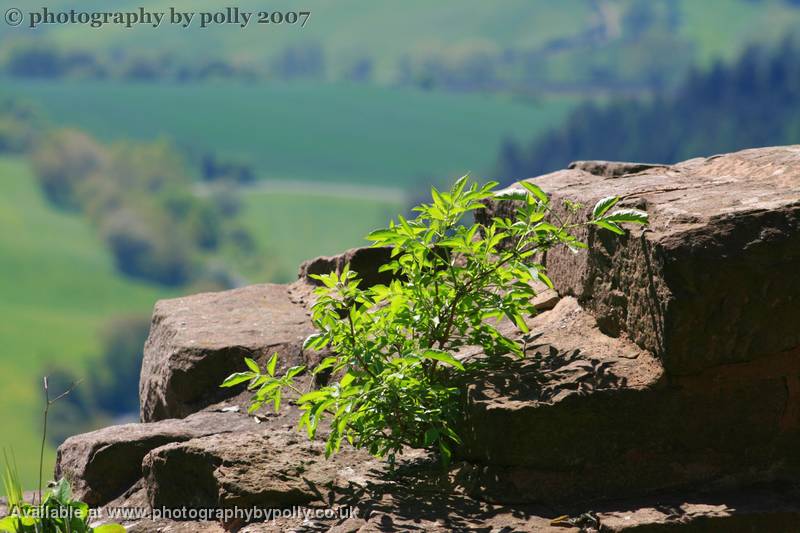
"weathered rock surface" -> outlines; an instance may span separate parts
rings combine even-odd
[[[143,460],[143,473],[150,504],[154,507],[232,508],[239,507],[283,508],[315,502],[322,504],[335,485],[347,486],[348,465],[380,467],[380,463],[371,460],[367,454],[346,450],[330,460],[324,458],[324,442],[310,441],[297,431],[268,429],[259,432],[212,436],[174,443],[152,450]]]
[[[698,158],[667,167],[642,167],[598,162],[578,163],[572,168],[532,179],[552,196],[556,206],[566,199],[583,203],[588,212],[599,198],[616,195],[623,197],[620,205],[645,209],[652,219],[648,229],[633,229],[629,236],[620,237],[589,227],[580,236],[590,244],[590,252],[575,255],[565,250],[553,250],[546,255],[547,270],[562,295],[572,295],[597,316],[601,329],[613,337],[625,332],[635,343],[661,357],[668,373],[689,374],[720,364],[742,362],[800,346],[800,283],[796,282],[800,264],[800,146],[748,150],[709,158]],[[488,210],[489,217],[510,207],[501,203]]]
[[[141,476],[142,459],[150,450],[169,443],[186,441],[198,437],[215,434],[247,431],[256,427],[253,419],[239,413],[229,412],[201,412],[180,420],[172,419],[150,424],[128,424],[110,427],[68,438],[58,449],[55,471],[56,480],[65,476],[71,483],[75,496],[93,506],[102,505],[116,498],[135,483]]]
[[[472,464],[462,472],[464,485],[475,495],[504,503],[573,501],[638,496],[654,491],[695,485],[724,487],[778,479],[791,480],[800,475],[800,391],[800,349],[749,362],[711,368],[697,375],[672,377],[665,375],[657,359],[628,340],[602,335],[592,318],[573,298],[565,298],[551,311],[531,320],[532,339],[526,360],[516,360],[473,378],[468,388],[466,418],[459,455]]]
[[[302,364],[302,342],[314,331],[304,308],[291,300],[287,286],[266,284],[216,293],[208,293],[158,302],[155,307],[150,334],[145,347],[140,384],[141,419],[146,423],[171,418],[181,418],[237,393],[241,389],[222,389],[218,386],[230,373],[246,370],[242,359],[247,356],[262,362],[275,351],[279,353],[282,367]]]
[[[362,247],[351,249],[339,255],[315,258],[302,263],[299,270],[298,278],[312,285],[320,285],[319,281],[310,276],[326,274],[333,272],[341,273],[348,263],[351,270],[357,272],[362,280],[362,288],[378,284],[387,284],[392,280],[391,273],[378,271],[379,267],[389,262],[391,249],[386,247]]]

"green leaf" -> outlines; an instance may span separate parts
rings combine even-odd
[[[329,356],[322,360],[322,362],[315,367],[312,372],[315,375],[325,370],[334,366],[338,362],[338,358],[333,356]]]
[[[441,439],[439,442],[439,447],[443,466],[446,467],[451,463],[452,453],[449,446]]]
[[[442,362],[449,365],[454,367],[460,370],[464,370],[464,365],[449,354],[449,353],[438,350],[431,350],[433,349],[423,352],[422,357],[427,359],[431,359]]]
[[[453,196],[459,196],[463,191],[466,185],[469,175],[464,175],[456,181],[452,189]]]
[[[343,376],[339,382],[339,386],[342,388],[346,388],[347,387],[354,381],[355,377],[354,375],[348,372]]]
[[[537,280],[545,284],[549,289],[555,289],[552,281],[545,273],[542,265],[532,265],[527,268],[529,274],[533,280]]]
[[[62,478],[56,482],[55,486],[51,489],[52,497],[58,502],[64,505],[68,504],[70,502],[72,494],[71,488],[68,481],[64,478]]]
[[[286,378],[292,378],[300,374],[305,371],[306,368],[305,365],[301,365],[297,366],[294,366],[288,369],[286,373]]]
[[[510,313],[510,312],[506,315],[514,322],[518,329],[524,333],[528,333],[529,329],[522,316],[518,313]]]
[[[425,432],[424,439],[424,445],[429,446],[433,444],[438,438],[440,433],[438,429],[431,427]]]
[[[592,214],[592,219],[598,219],[603,215],[614,205],[619,201],[619,196],[611,196],[603,198],[596,203],[593,209]]]
[[[494,192],[494,197],[499,200],[524,200],[527,198],[528,194],[524,191],[520,189],[511,187]]]
[[[431,190],[431,194],[434,201],[435,205],[440,206],[444,206],[444,202],[438,190],[434,187],[432,187]]]
[[[297,401],[300,404],[311,402],[328,396],[329,392],[324,390],[314,390],[316,391],[311,391],[301,396]]]
[[[376,230],[367,235],[366,239],[373,241],[384,241],[396,238],[397,234],[396,230],[388,229],[379,229],[381,230]]]
[[[226,378],[220,386],[221,387],[232,387],[247,381],[251,380],[255,375],[251,372],[240,372],[232,374]]]
[[[459,436],[449,427],[443,427],[445,435],[449,438],[454,442],[458,444],[462,444],[462,442]]]
[[[8,516],[0,520],[0,532],[9,533],[14,533],[18,530],[19,521],[16,517],[12,516]]]
[[[623,229],[614,223],[613,222],[609,222],[604,219],[599,220],[592,222],[598,226],[613,232],[617,234],[622,235],[625,233]]]
[[[549,199],[546,193],[537,185],[531,182],[527,181],[522,181],[520,184],[544,204],[549,204]]]
[[[311,349],[316,350],[322,348],[327,342],[327,336],[323,333],[315,333],[308,336],[305,340],[303,344],[303,349]]]
[[[248,367],[251,370],[255,373],[260,373],[260,370],[258,365],[253,359],[246,357],[244,359],[245,363]]]
[[[636,209],[628,208],[630,209],[622,209],[614,211],[610,215],[603,217],[603,220],[614,223],[626,223],[647,224],[649,220],[649,216],[646,212]]]
[[[277,363],[278,354],[276,351],[271,357],[268,362],[267,365],[267,371],[270,376],[274,376],[275,374],[276,367]]]

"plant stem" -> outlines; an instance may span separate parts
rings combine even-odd
[[[44,451],[46,440],[48,415],[50,404],[48,382],[47,375],[43,379],[45,398],[44,419],[39,462],[38,493],[38,502],[40,506],[42,503],[42,488],[43,466]]]
[[[70,394],[81,381],[81,379],[74,382],[68,389],[52,400],[49,397],[49,388],[47,375],[43,379],[43,384],[45,396],[45,402],[42,438],[41,440],[39,464],[38,491],[38,502],[40,506],[42,503],[42,489],[44,453],[46,441],[48,416],[50,406],[61,399]]]

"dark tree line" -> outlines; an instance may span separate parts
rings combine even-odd
[[[716,63],[707,71],[693,70],[677,90],[668,94],[659,94],[647,100],[618,100],[606,105],[586,104],[574,111],[564,125],[545,134],[526,146],[510,140],[501,147],[497,172],[503,180],[510,181],[563,168],[572,160],[597,159],[671,163],[690,158],[747,148],[800,142],[800,48],[795,40],[787,38],[776,48],[750,47],[732,64]]]

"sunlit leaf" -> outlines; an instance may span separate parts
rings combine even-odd
[[[549,203],[549,199],[546,193],[537,185],[529,181],[521,181],[521,185],[526,189],[536,198],[541,202],[545,204]]]
[[[437,350],[426,350],[422,355],[423,358],[436,360],[462,370],[464,370],[463,364],[457,360],[451,355],[449,353]]]
[[[249,369],[255,373],[259,373],[260,371],[258,364],[252,359],[245,356],[244,360]]]
[[[646,212],[636,209],[628,208],[630,209],[623,209],[617,210],[602,218],[604,220],[611,223],[626,223],[647,224],[649,218]]]
[[[255,375],[251,372],[240,372],[232,374],[225,379],[221,385],[221,387],[232,387],[247,381],[251,380]]]
[[[599,218],[603,215],[613,206],[619,201],[619,196],[611,196],[603,198],[596,203],[593,209],[592,214],[592,218],[595,219]]]
[[[270,358],[266,366],[268,374],[271,376],[275,375],[276,366],[277,364],[278,354],[276,351]]]

